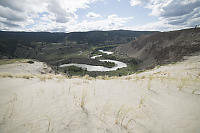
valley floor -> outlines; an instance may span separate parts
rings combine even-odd
[[[184,61],[179,63],[162,66],[144,72],[123,77],[99,77],[95,79],[88,77],[78,77],[68,78],[64,76],[51,74],[43,71],[47,69],[44,64],[37,62],[33,64],[21,63],[8,64],[0,66],[0,132],[5,133],[44,133],[48,132],[55,133],[101,133],[105,132],[122,133],[130,132],[137,133],[199,133],[200,129],[200,55],[196,55],[189,57],[185,57]],[[42,72],[45,74],[40,74]]]

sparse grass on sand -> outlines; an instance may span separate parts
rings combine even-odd
[[[97,132],[131,133],[142,132],[148,132],[159,133],[163,131],[177,133],[181,132],[186,133],[195,132],[199,132],[199,123],[198,118],[200,118],[200,106],[198,106],[200,102],[200,84],[199,69],[195,68],[200,66],[198,62],[195,59],[195,66],[188,62],[188,66],[181,65],[167,66],[154,70],[145,71],[145,72],[122,77],[115,77],[103,76],[95,78],[89,76],[81,77],[82,76],[71,77],[72,79],[60,74],[56,75],[47,73],[45,74],[32,74],[26,73],[20,74],[10,73],[0,73],[1,85],[1,91],[0,96],[1,100],[0,109],[1,107],[0,114],[2,114],[0,121],[0,129],[2,132],[13,131],[19,133],[27,130],[31,132],[86,132],[90,133]],[[175,122],[177,126],[173,126]],[[192,126],[184,126],[189,124]]]
[[[117,112],[115,120],[115,124],[121,127],[122,128],[123,128],[128,131],[131,130],[133,130],[133,128],[130,128],[134,126],[132,122],[136,123],[135,122],[134,117],[133,119],[131,113],[133,109],[134,108],[124,105],[122,105]]]
[[[30,74],[18,74],[4,73],[0,73],[0,77],[5,78],[20,78],[29,79],[34,78],[34,75]]]
[[[61,75],[47,74],[19,74],[5,73],[0,73],[0,77],[5,78],[21,78],[26,79],[39,78],[41,82],[42,81],[45,81],[49,79],[58,79],[58,81],[64,80],[64,79],[68,78],[68,77]]]
[[[25,63],[31,60],[29,59],[1,59],[0,61],[0,65],[8,64],[17,63]]]

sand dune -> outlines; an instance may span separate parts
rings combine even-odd
[[[42,75],[39,70],[43,70],[43,65],[38,65],[39,63],[29,64],[23,63],[3,65],[0,67],[0,133],[44,133],[48,132],[57,133],[101,133],[103,132],[124,133],[128,132],[139,133],[198,133],[200,130],[200,55],[187,57],[186,56],[185,61],[174,64],[163,66],[134,75],[117,78],[101,78],[93,79],[86,77],[80,78],[76,77],[70,79],[60,75],[54,75],[47,73]],[[29,78],[17,77],[18,73],[26,75],[31,73],[33,75]],[[24,70],[24,64],[28,68],[28,72]],[[10,77],[5,75],[10,73]]]

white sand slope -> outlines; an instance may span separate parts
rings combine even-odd
[[[49,132],[54,133],[101,133],[105,132],[114,133],[124,133],[128,132],[133,133],[200,133],[200,56],[193,56],[182,62],[157,68],[145,72],[124,77],[105,80],[101,78],[94,79],[84,78],[75,78],[69,79],[62,77],[51,76],[51,78],[42,80],[36,76],[29,79],[17,78],[14,76],[9,78],[2,74],[0,80],[0,133],[45,133]],[[8,69],[1,70],[0,73],[9,72],[12,74],[14,67],[8,67]],[[18,69],[19,73],[23,72]]]
[[[25,74],[38,74],[50,72],[53,72],[50,67],[48,67],[45,63],[33,61],[35,62],[33,64],[25,63],[16,63],[10,64],[0,65],[0,73],[6,73],[6,72],[14,74],[20,74],[18,73]]]

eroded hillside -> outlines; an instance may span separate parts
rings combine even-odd
[[[137,40],[133,41],[130,43],[121,45],[115,49],[116,53],[122,56],[126,56],[135,58],[140,59],[143,63],[139,64],[141,68],[149,68],[153,67],[157,65],[165,64],[174,62],[179,61],[181,60],[183,56],[189,55],[194,53],[198,51],[200,51],[200,28],[196,28],[192,29],[189,29],[176,31],[166,32],[161,32],[139,37]]]

